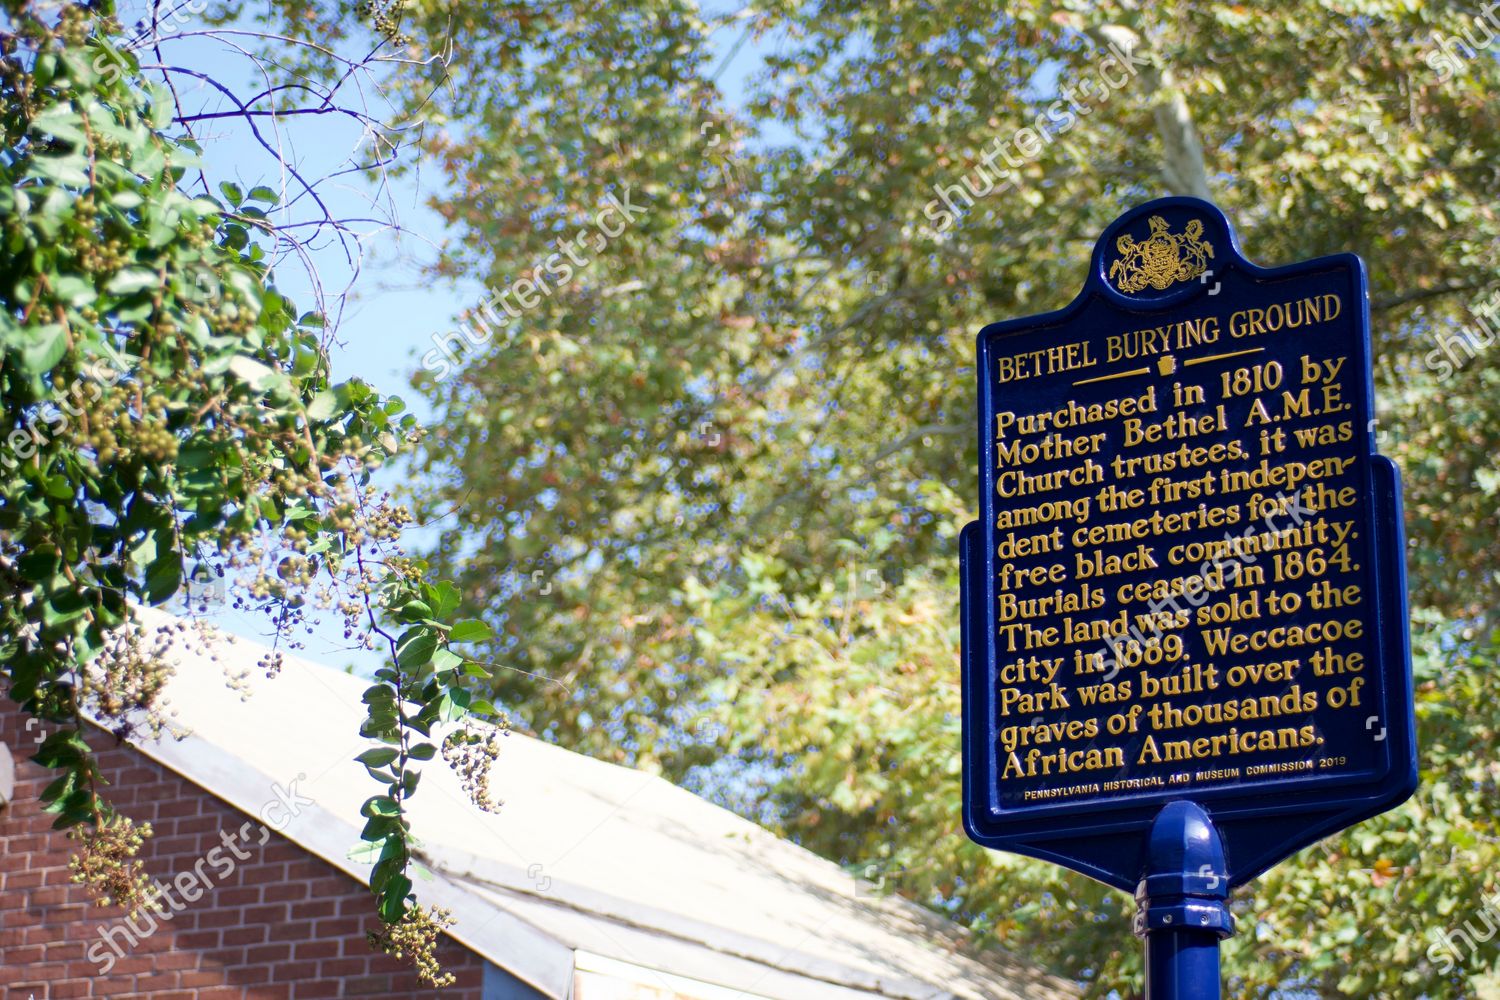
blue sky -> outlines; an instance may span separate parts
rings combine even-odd
[[[318,186],[319,194],[333,217],[371,219],[354,225],[341,243],[327,234],[313,242],[307,263],[289,255],[276,266],[277,287],[305,311],[317,301],[313,272],[321,284],[329,312],[339,319],[331,358],[335,379],[362,378],[384,394],[400,396],[425,421],[431,410],[409,389],[409,377],[434,336],[452,328],[453,317],[483,296],[482,284],[472,280],[444,281],[426,271],[446,233],[442,221],[424,202],[442,189],[443,178],[435,168],[425,168],[378,180],[354,172]],[[236,118],[217,119],[194,126],[204,150],[201,181],[195,173],[185,179],[191,188],[205,184],[219,197],[221,184],[230,181],[246,191],[259,184],[284,192],[286,204],[273,217],[279,222],[305,223],[320,212],[260,142],[280,147],[293,168],[310,181],[345,170],[367,158],[372,146],[359,121],[330,116],[287,119],[277,128],[266,119],[258,119],[259,137]],[[206,37],[187,6],[165,30],[160,60],[167,65],[212,72],[233,84],[256,77],[253,63],[233,48],[235,42]],[[734,22],[714,34],[714,73],[730,106],[744,103],[749,85],[778,40],[746,37],[746,22]],[[384,657],[350,648],[335,614],[303,640],[300,656],[335,667],[372,671]],[[206,84],[184,74],[173,74],[186,113],[229,111],[233,106]],[[230,632],[263,641],[271,634],[266,617],[221,608],[208,615]],[[122,5],[121,20],[128,25],[140,12]],[[157,62],[155,53],[144,48],[136,54],[146,64]],[[378,97],[370,98],[371,114],[381,116]],[[381,222],[395,221],[400,232]]]

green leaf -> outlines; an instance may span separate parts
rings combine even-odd
[[[68,589],[56,592],[43,603],[43,623],[50,628],[56,628],[82,617],[90,606],[90,593],[82,589]]]
[[[362,701],[367,704],[389,704],[395,701],[395,692],[389,685],[379,684],[367,688],[362,696]]]
[[[401,831],[401,822],[397,817],[383,816],[376,816],[368,819],[361,832],[361,839],[371,841],[399,835]]]
[[[256,391],[263,391],[275,385],[284,383],[284,377],[281,373],[259,361],[245,355],[236,355],[228,361],[228,369]]]
[[[86,755],[90,753],[90,749],[76,729],[62,729],[49,734],[30,760],[44,767],[54,768],[79,761]]]
[[[79,776],[77,771],[71,769],[50,783],[40,794],[39,799],[43,804],[48,804],[62,800],[73,792]]]
[[[325,421],[334,415],[339,409],[339,394],[334,390],[323,390],[317,394],[307,407],[307,415],[310,420],[317,421]]]
[[[492,639],[494,634],[488,624],[483,621],[474,619],[459,622],[453,626],[448,637],[450,642],[477,642]]]
[[[381,897],[379,905],[379,913],[384,922],[392,924],[399,923],[407,911],[406,898],[411,889],[411,880],[402,874],[392,878]]]
[[[55,544],[41,544],[27,551],[17,559],[17,567],[24,579],[36,583],[47,581],[57,574],[61,565],[61,555]]]
[[[431,659],[438,646],[438,640],[436,632],[430,628],[420,627],[409,630],[398,643],[397,654],[397,662],[400,667],[408,670],[426,665]]]
[[[438,704],[438,717],[441,721],[448,722],[456,721],[463,718],[467,714],[471,696],[468,691],[460,689],[453,689],[443,695]]]
[[[157,272],[141,267],[127,267],[117,272],[106,285],[106,291],[116,295],[124,296],[155,287],[160,283],[160,277]]]
[[[163,603],[174,595],[182,584],[182,563],[180,554],[173,550],[169,550],[161,555],[148,566],[146,577],[146,596],[148,601],[154,605]]]
[[[207,468],[213,465],[221,449],[217,447],[208,445],[189,445],[179,449],[176,462],[179,469],[186,470],[194,470]]]
[[[395,740],[399,735],[399,726],[397,718],[394,713],[385,714],[372,711],[369,717],[362,722],[359,729],[359,735],[365,738],[383,740]]]
[[[431,618],[433,613],[431,607],[423,601],[417,600],[410,600],[400,607],[399,614],[404,621],[412,622],[423,621]]]
[[[361,815],[371,818],[379,817],[392,818],[400,815],[400,809],[398,803],[393,799],[387,796],[372,796],[361,806]]]
[[[88,185],[87,160],[80,154],[66,154],[61,156],[49,155],[35,156],[30,161],[30,172],[34,175],[67,187],[84,187]]]
[[[54,289],[57,296],[65,305],[76,308],[94,302],[97,298],[92,281],[80,276],[63,274],[57,277],[54,282]]]
[[[389,842],[386,838],[370,841],[363,841],[349,848],[345,855],[349,860],[364,864],[374,864],[381,860]]]
[[[431,617],[441,620],[448,619],[457,608],[461,600],[461,595],[456,586],[449,581],[443,580],[434,589],[433,613]]]
[[[63,105],[52,105],[35,116],[31,123],[33,131],[42,136],[51,136],[81,145],[87,144],[87,134],[81,129],[82,118],[72,107]]]
[[[21,351],[21,364],[25,371],[32,374],[41,374],[49,371],[58,364],[66,353],[68,345],[66,329],[60,324],[49,324],[26,331],[28,341]]]
[[[399,847],[400,840],[396,836],[386,839],[387,844],[394,842],[399,846],[393,851],[382,851],[382,856],[376,863],[369,880],[371,890],[381,896],[393,877],[400,874],[405,866],[405,854]]]
[[[358,755],[355,759],[368,767],[374,768],[389,765],[399,757],[399,752],[396,748],[380,747],[368,750]]]

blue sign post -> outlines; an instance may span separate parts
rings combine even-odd
[[[1417,782],[1399,482],[1395,466],[1375,452],[1367,295],[1363,263],[1349,253],[1267,270],[1245,260],[1222,213],[1197,198],[1167,198],[1128,211],[1100,236],[1081,295],[1061,311],[990,325],[978,334],[981,517],[962,532],[964,822],[970,837],[984,846],[1039,857],[1137,894],[1136,933],[1146,940],[1147,995],[1152,999],[1219,997],[1219,939],[1233,932],[1228,893],[1308,844],[1403,802]]]

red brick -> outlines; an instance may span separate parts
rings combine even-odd
[[[222,887],[211,890],[212,900],[206,898],[199,902],[209,902],[214,908],[230,908],[258,904],[260,901],[261,887],[256,885],[243,886]]]
[[[346,995],[372,995],[391,991],[393,985],[391,976],[387,974],[349,978],[344,981]]]
[[[200,952],[206,963],[228,967],[242,965],[244,961],[245,947],[243,945],[234,947],[223,947],[215,949],[205,949]]]
[[[222,909],[206,910],[197,914],[196,926],[200,928],[226,928],[240,925],[241,920],[237,910],[230,908]],[[206,898],[198,902],[204,905],[210,901]]]
[[[296,919],[321,917],[334,915],[338,907],[338,900],[328,899],[321,899],[293,904],[290,910],[291,918]]]
[[[264,941],[266,937],[266,928],[262,925],[241,926],[231,926],[224,930],[221,939],[223,946],[257,944]]]
[[[149,875],[166,883],[222,845],[221,831],[235,838],[246,827],[251,841],[234,841],[247,854],[227,880],[217,880],[194,902],[173,892],[183,908],[117,957],[100,941],[99,930],[116,926],[123,917],[118,907],[98,908],[69,876],[70,843],[38,808],[35,798],[52,777],[28,761],[18,760],[16,800],[0,818],[6,849],[0,860],[0,994],[48,998],[133,996],[148,1000],[270,1000],[354,996],[391,1000],[426,995],[410,970],[370,951],[362,931],[375,922],[369,891],[356,880],[275,833],[260,845],[261,821],[240,812],[109,735],[91,734],[112,801],[139,822],[152,822],[156,830],[140,854]],[[443,949],[444,965],[459,977],[459,984],[443,993],[444,1000],[479,1000],[483,961],[450,941]],[[22,716],[8,703],[0,702],[0,741],[25,747]],[[88,957],[91,950],[114,961],[108,974],[96,975],[103,965]]]
[[[44,961],[50,963],[81,959],[84,955],[86,945],[81,941],[54,941],[46,944]]]
[[[266,902],[281,902],[305,899],[309,895],[307,883],[302,882],[286,882],[279,884],[268,884],[262,887],[262,899]]]
[[[279,964],[273,971],[272,978],[273,982],[299,982],[315,978],[318,974],[318,964],[313,961],[292,961]]]
[[[156,955],[154,959],[156,971],[185,970],[195,969],[198,965],[197,956],[187,951],[176,951]]]
[[[288,864],[287,878],[292,879],[312,879],[327,874],[328,870],[326,864],[320,864],[317,860],[304,856]]]
[[[33,869],[22,871],[14,871],[7,873],[6,882],[7,891],[18,891],[23,889],[34,888],[43,885],[44,871],[39,869]]]
[[[190,835],[198,837],[198,843],[203,843],[203,834],[216,834],[219,828],[219,823],[213,816],[197,816],[175,820],[174,829],[178,835]]]
[[[186,817],[199,815],[199,804],[197,798],[181,798],[161,803],[156,814],[161,817]]]
[[[269,944],[252,946],[245,950],[245,963],[250,964],[265,964],[286,962],[292,955],[292,943],[283,941]]]
[[[362,935],[364,928],[364,921],[351,917],[341,917],[317,921],[314,925],[315,936],[320,938],[327,937],[347,938]]]
[[[295,957],[299,959],[324,958],[337,957],[340,953],[339,942],[331,940],[305,940],[295,944]]]
[[[211,929],[209,930],[195,930],[176,934],[174,938],[177,947],[190,950],[204,949],[205,950],[217,948],[221,942],[220,931]]]
[[[176,988],[178,984],[178,975],[174,972],[168,972],[136,977],[135,987],[139,992],[148,994],[152,992]]]
[[[314,922],[310,920],[291,920],[276,924],[269,928],[268,940],[287,941],[297,941],[314,939]]]
[[[343,977],[364,975],[369,969],[369,957],[346,957],[344,958],[330,959],[323,961],[319,964],[320,975],[324,977]]]
[[[280,862],[294,863],[306,860],[307,855],[293,844],[284,840],[274,839],[261,848],[262,857],[267,863]],[[321,874],[319,866],[315,864],[311,866],[317,874]]]
[[[248,907],[241,910],[243,920],[250,924],[258,924],[279,925],[286,921],[288,914],[286,903],[275,904]]]
[[[153,965],[152,955],[138,955],[128,953],[115,959],[115,963],[111,967],[110,975],[116,976],[151,973]],[[107,946],[94,954],[111,955],[115,954]]]
[[[221,982],[223,973],[216,971],[202,971],[195,970],[183,972],[180,976],[180,985],[185,988],[206,987],[213,986]],[[200,997],[206,995],[207,991],[202,991],[195,995]]]

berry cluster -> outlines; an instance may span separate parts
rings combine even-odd
[[[366,933],[371,947],[401,961],[406,961],[413,965],[420,980],[435,988],[450,986],[455,980],[454,974],[443,972],[435,953],[437,940],[442,931],[454,923],[449,911],[439,908],[428,909],[420,905],[412,908],[399,923],[382,925],[379,931]]]
[[[149,823],[137,827],[128,817],[118,816],[95,827],[74,827],[69,835],[82,843],[79,850],[70,860],[71,881],[86,886],[100,906],[120,905],[132,916],[151,903],[155,894],[139,860],[134,860],[144,841],[152,832]]]
[[[452,731],[444,739],[441,752],[444,760],[457,776],[466,795],[477,807],[486,812],[498,812],[503,803],[492,799],[489,784],[491,770],[500,753],[500,737],[508,732],[508,723],[503,721],[499,727],[486,727],[482,733],[466,719],[463,727]]]

